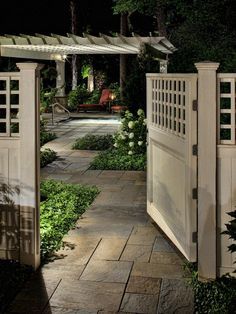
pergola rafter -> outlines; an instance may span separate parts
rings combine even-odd
[[[119,34],[116,36],[111,36],[103,34],[99,36],[94,36],[84,33],[83,37],[72,34],[68,34],[65,36],[54,34],[50,36],[39,34],[32,35],[20,34],[19,36],[15,35],[8,35],[0,36],[0,55],[3,56],[29,58],[36,59],[59,60],[65,58],[65,56],[75,54],[138,54],[140,51],[143,45],[147,45],[164,54],[165,55],[171,54],[177,49],[164,37],[158,37],[154,36],[142,37],[135,34],[131,37],[127,37]]]

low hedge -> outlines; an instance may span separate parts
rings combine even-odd
[[[110,148],[112,148],[114,141],[112,135],[109,134],[105,135],[98,135],[88,134],[84,136],[84,137],[76,139],[75,143],[73,144],[72,149],[77,150],[106,150]]]
[[[43,259],[48,257],[56,250],[60,248],[63,236],[73,227],[75,223],[80,216],[93,201],[99,192],[96,187],[91,187],[61,183],[53,180],[47,180],[41,183],[41,190],[40,223],[41,245],[41,255]]]
[[[105,170],[132,170],[139,171],[146,170],[146,154],[142,154],[128,155],[117,150],[108,150],[104,152],[102,152],[94,158],[90,165],[90,169]]]

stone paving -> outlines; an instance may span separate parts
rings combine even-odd
[[[67,245],[57,253],[63,257],[43,266],[26,285],[22,292],[18,294],[8,313],[34,313],[55,314],[64,313],[68,314],[119,313],[155,313],[162,314],[180,313],[178,314],[193,313],[193,295],[191,290],[185,283],[183,268],[184,259],[161,233],[146,213],[146,173],[138,171],[93,171],[88,169],[89,163],[96,153],[85,151],[71,151],[69,142],[74,140],[75,133],[80,135],[86,131],[78,132],[78,128],[72,131],[65,128],[65,133],[62,132],[62,136],[47,145],[51,148],[57,148],[60,159],[43,169],[41,173],[43,178],[50,178],[72,183],[79,183],[98,186],[101,192],[94,202],[78,221],[75,227],[63,238]],[[115,126],[99,127],[99,132],[114,131]],[[56,131],[60,132],[64,127],[57,127]],[[67,139],[66,134],[72,135]]]

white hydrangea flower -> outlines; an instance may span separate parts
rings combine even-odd
[[[134,122],[133,121],[129,121],[128,126],[130,129],[133,129],[134,125]]]
[[[116,144],[115,142],[113,146],[117,148],[118,146],[117,142]]]
[[[147,119],[144,119],[143,121],[143,125],[146,125],[147,123]]]
[[[139,109],[137,112],[138,116],[140,116],[145,112],[141,109]]]
[[[126,138],[126,136],[122,134],[121,137],[122,140],[125,140]]]
[[[134,142],[129,142],[129,146],[132,147],[134,146]]]
[[[138,145],[141,146],[142,146],[143,142],[144,141],[138,141]]]
[[[129,152],[128,150],[128,155],[132,155],[133,153],[134,152],[130,150]]]
[[[133,132],[129,134],[129,139],[133,139],[134,137],[134,133]]]

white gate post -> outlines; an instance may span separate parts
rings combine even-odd
[[[65,96],[65,61],[56,61],[57,78],[56,79],[56,88],[58,88],[57,96]]]
[[[152,143],[150,143],[151,139],[147,135],[147,146],[148,144],[147,151],[147,163],[148,167],[147,172],[147,199],[148,203],[153,201],[153,190],[152,192],[153,186],[153,182],[152,175],[151,175],[153,171],[152,166],[153,166],[152,159]],[[149,130],[149,128],[152,122],[152,110],[153,102],[152,104],[153,98],[153,86],[152,88],[153,81],[151,77],[151,74],[146,74],[146,88],[147,98],[146,96],[147,102],[146,106],[147,112],[146,114],[147,118],[147,130]]]
[[[199,278],[206,279],[214,279],[216,276],[216,144],[217,132],[216,127],[217,123],[216,118],[217,117],[216,110],[217,95],[216,92],[216,72],[220,63],[204,62],[194,64],[198,71],[198,154],[198,268]]]
[[[40,80],[40,72],[41,66],[36,63],[18,63],[17,65],[20,70],[20,155],[20,263],[31,265],[36,269],[40,264],[40,236],[39,229],[40,225],[39,220],[40,215],[39,211],[40,201],[40,184],[39,180],[40,172],[40,142],[39,129],[40,125],[39,102]]]

